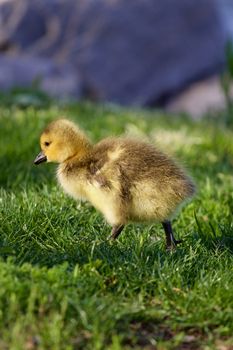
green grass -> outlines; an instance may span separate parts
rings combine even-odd
[[[155,111],[121,109],[114,106],[97,106],[87,103],[59,107],[52,103],[48,106],[20,108],[16,105],[1,107],[0,112],[0,327],[0,349],[25,350],[118,349],[224,349],[230,349],[233,342],[233,225],[232,221],[233,203],[233,133],[216,121],[193,122],[184,117],[167,116]],[[177,236],[184,239],[184,243],[173,253],[166,252],[164,234],[160,225],[128,225],[116,243],[107,241],[110,229],[101,216],[88,203],[80,204],[67,197],[56,184],[54,164],[44,164],[37,167],[33,165],[33,160],[39,151],[39,135],[44,126],[59,115],[65,115],[80,124],[94,141],[110,135],[127,134],[141,136],[159,144],[161,148],[174,155],[189,169],[198,187],[198,192],[194,200],[182,210],[173,223]]]

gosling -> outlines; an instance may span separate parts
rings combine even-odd
[[[188,199],[194,195],[195,189],[193,181],[175,161],[150,144],[145,142],[125,137],[113,138],[107,138],[94,145],[89,140],[81,129],[72,122],[66,119],[60,119],[50,123],[42,133],[40,139],[41,151],[33,162],[37,165],[43,162],[54,162],[59,163],[57,171],[57,179],[64,191],[76,199],[87,200],[98,210],[103,214],[107,222],[112,226],[110,239],[116,239],[128,222],[161,222],[165,232],[167,249],[171,249],[181,242],[175,239],[172,228],[171,220],[178,208]]]

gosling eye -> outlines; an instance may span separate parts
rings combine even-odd
[[[44,145],[47,147],[52,143],[47,141],[43,143],[45,144]]]

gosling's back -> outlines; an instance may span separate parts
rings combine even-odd
[[[112,192],[111,200],[119,206],[119,211],[125,214],[125,221],[131,220],[134,221],[162,221],[168,218],[184,200],[190,197],[194,194],[194,185],[192,181],[185,173],[175,162],[153,146],[147,143],[141,141],[125,138],[110,138],[102,141],[94,146],[88,165],[88,177],[93,184],[98,184],[101,189],[107,193]]]

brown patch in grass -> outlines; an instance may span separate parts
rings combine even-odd
[[[128,346],[133,348],[136,346],[146,350],[157,350],[162,348],[156,344],[169,342],[174,350],[201,350],[201,343],[204,339],[204,335],[193,330],[187,331],[187,333],[179,342],[176,337],[177,334],[168,327],[169,326],[159,324],[155,322],[137,321],[132,321],[129,326],[128,334],[125,339],[124,344]]]

